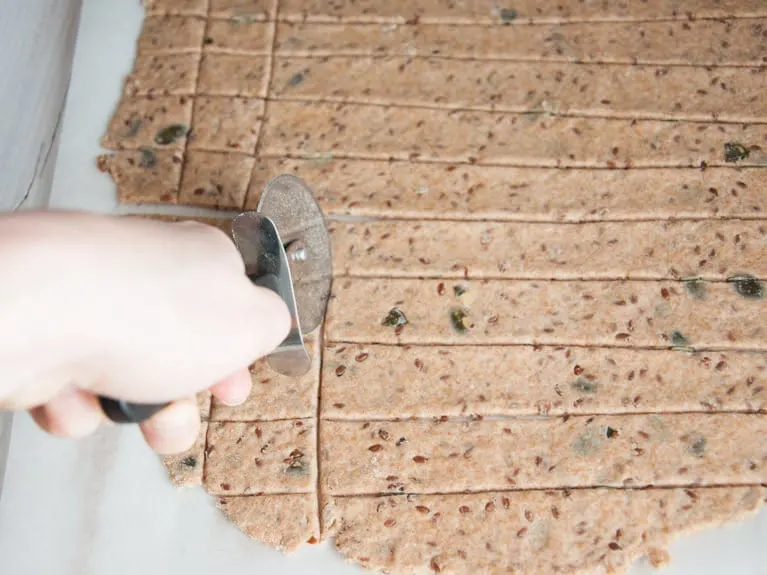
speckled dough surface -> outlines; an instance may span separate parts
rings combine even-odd
[[[331,225],[334,251],[334,267],[336,275],[363,276],[395,276],[464,278],[466,265],[470,278],[524,278],[541,279],[608,278],[663,279],[694,277],[723,281],[747,269],[760,278],[767,278],[767,225],[761,221],[707,221],[563,224],[535,223],[506,224],[471,222],[411,222],[335,223]]]
[[[467,574],[513,573],[518,574],[588,573],[598,575],[624,572],[634,558],[648,554],[652,563],[662,563],[665,557],[662,549],[678,534],[716,525],[732,517],[751,514],[767,501],[767,489],[757,486],[736,488],[648,489],[639,491],[590,489],[385,497],[329,498],[321,511],[325,535],[335,537],[336,546],[343,555],[371,569],[410,574],[429,575],[436,573]]]
[[[765,65],[767,57],[758,39],[767,37],[767,19],[747,20],[710,20],[616,23],[576,23],[565,25],[507,26],[450,26],[373,24],[352,26],[344,24],[291,22],[280,22],[277,29],[276,55],[281,56],[295,55],[304,56],[372,56],[447,57],[476,59],[491,58],[501,60],[601,62],[632,64]],[[371,84],[371,89],[379,86]]]
[[[337,0],[143,0],[148,14],[136,43],[136,60],[103,135],[98,167],[115,181],[119,203],[197,206],[232,211],[256,208],[266,182],[282,173],[296,173],[312,187],[331,228],[334,280],[325,326],[309,337],[313,368],[302,378],[281,377],[262,360],[250,367],[253,390],[242,406],[228,407],[205,393],[197,396],[203,422],[199,440],[188,452],[162,460],[173,484],[206,489],[229,520],[248,536],[287,552],[331,537],[344,556],[367,568],[397,575],[614,574],[644,554],[657,567],[670,559],[664,548],[680,533],[732,521],[755,511],[767,501],[767,291],[767,99],[765,92],[767,5],[761,0],[623,1],[519,0],[508,6],[489,0]],[[204,221],[230,233],[227,218]]]
[[[739,162],[743,165],[761,165],[767,162],[767,152],[750,148],[766,142],[767,125],[664,122],[658,121],[554,116],[543,108],[527,114],[502,114],[496,112],[414,108],[359,104],[274,101],[264,125],[261,143],[263,154],[309,156],[319,154],[368,159],[390,159],[530,166],[575,167],[692,167],[727,164],[724,143],[737,142],[748,149],[748,156]]]
[[[752,297],[735,282],[711,282],[706,285],[703,298],[694,288],[688,290],[682,282],[614,281],[512,281],[490,280],[457,283],[466,292],[457,296],[455,289],[438,280],[384,279],[355,279],[337,279],[327,312],[327,337],[333,341],[365,343],[436,344],[502,344],[595,345],[630,347],[737,348],[767,351],[767,307],[764,302],[764,284],[758,280],[747,280],[757,297]]]
[[[276,58],[273,77],[273,95],[277,98],[297,98],[309,101],[324,99],[351,102],[479,109],[535,114],[550,112],[568,115],[643,118],[749,121],[764,121],[767,117],[767,97],[762,89],[767,79],[767,68],[708,69],[696,67],[621,66],[597,64],[490,62],[478,67],[477,61],[399,57],[334,57],[320,59],[292,58]],[[328,93],[327,82],[328,77],[346,77],[345,81]],[[391,82],[377,82],[379,77],[396,78]],[[689,90],[691,95],[679,98]]]
[[[618,413],[646,412],[649,408],[660,412],[733,411],[756,412],[767,408],[767,354],[745,352],[713,352],[691,353],[674,350],[646,350],[583,347],[409,346],[329,344],[324,356],[321,405],[323,417],[337,419],[429,417],[449,417]],[[378,385],[367,384],[381,378],[385,383]]]
[[[767,443],[751,439],[767,435],[767,418],[762,415],[720,414],[580,416],[539,420],[448,422],[323,422],[323,438],[320,457],[322,470],[321,486],[327,494],[350,495],[392,493],[432,493],[601,486],[620,487],[752,484],[767,483]]]

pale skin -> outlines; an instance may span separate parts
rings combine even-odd
[[[107,422],[97,403],[98,394],[139,403],[174,402],[140,426],[147,442],[159,454],[182,452],[193,445],[201,425],[194,394],[208,388],[219,401],[234,405],[244,402],[250,391],[249,364],[272,351],[286,337],[291,323],[287,307],[275,293],[252,285],[245,274],[242,260],[232,241],[219,229],[193,222],[171,223],[143,219],[73,213],[34,212],[0,215],[0,410],[28,410],[37,424],[52,435],[74,438],[85,437]]]

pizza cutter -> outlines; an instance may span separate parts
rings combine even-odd
[[[330,292],[332,270],[330,240],[325,219],[308,186],[296,176],[285,174],[275,178],[266,185],[256,210],[241,213],[232,220],[232,236],[245,264],[246,273],[253,284],[276,292],[288,306],[292,321],[290,331],[285,340],[265,359],[272,370],[290,377],[299,377],[310,371],[312,360],[304,341],[304,336],[319,326],[324,317]],[[140,423],[170,404],[137,404],[100,396],[100,405],[109,419],[117,423]]]

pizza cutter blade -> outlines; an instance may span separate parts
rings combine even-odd
[[[291,327],[288,336],[265,360],[274,371],[290,377],[300,377],[310,370],[312,361],[303,337],[318,327],[323,320],[329,299],[332,275],[332,266],[330,240],[324,215],[315,200],[311,189],[296,176],[287,174],[276,177],[266,185],[256,210],[241,213],[232,220],[232,236],[245,264],[246,273],[254,284],[272,290],[280,296],[288,307],[291,317]],[[115,399],[100,397],[101,406],[108,418],[116,423],[140,423],[169,404],[134,404]]]

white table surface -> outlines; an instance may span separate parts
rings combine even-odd
[[[329,545],[306,546],[295,555],[285,556],[248,539],[219,513],[201,489],[177,490],[168,483],[159,462],[144,445],[137,429],[108,429],[85,441],[71,442],[51,438],[38,431],[26,414],[15,418],[6,482],[0,505],[0,574],[5,575],[170,575],[270,575],[275,574],[359,575],[366,572],[343,561]],[[52,207],[107,212],[117,209],[112,180],[95,170],[95,157],[100,151],[98,142],[120,94],[122,77],[129,71],[142,15],[138,0],[85,0],[68,103],[64,118],[51,198]],[[661,572],[672,575],[767,575],[767,508],[744,522],[683,537],[671,546],[672,564]],[[647,575],[656,572],[640,561],[631,569],[631,575]]]

